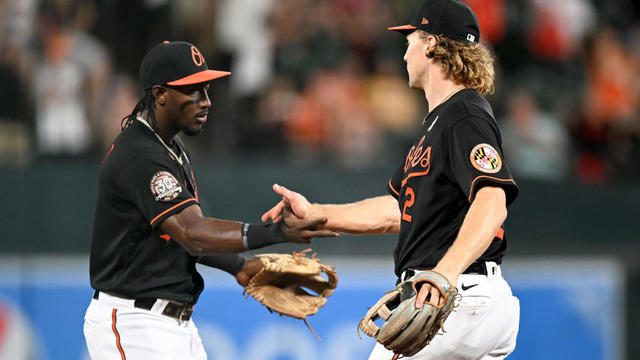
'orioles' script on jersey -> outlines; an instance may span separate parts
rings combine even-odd
[[[397,199],[402,219],[399,238],[394,254],[397,275],[407,268],[430,268],[434,267],[454,241],[477,191],[484,186],[498,186],[504,188],[509,204],[517,194],[517,187],[508,168],[503,162],[502,143],[500,134],[489,104],[475,90],[465,89],[455,94],[431,111],[424,120],[421,132],[409,149],[403,162],[388,182],[390,194]],[[506,238],[502,230],[479,260],[500,263],[506,247]]]
[[[403,184],[406,183],[407,179],[414,176],[421,176],[426,175],[429,173],[431,157],[431,146],[424,148],[425,134],[417,144],[411,147],[406,158],[403,170],[406,175]]]

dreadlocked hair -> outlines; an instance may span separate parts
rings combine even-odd
[[[140,99],[131,113],[123,118],[121,121],[121,130],[123,130],[131,124],[136,118],[139,115],[147,114],[147,120],[149,124],[154,128],[156,124],[155,110],[155,100],[153,96],[151,89],[145,90],[144,95]]]
[[[466,87],[474,89],[480,94],[485,95],[494,93],[494,81],[495,75],[493,63],[494,63],[494,57],[489,50],[484,45],[477,43],[470,43],[453,40],[439,35],[431,34],[418,30],[420,37],[425,40],[429,35],[435,36],[437,43],[434,50],[427,56],[442,64],[443,72],[451,79],[458,83],[462,84]]]

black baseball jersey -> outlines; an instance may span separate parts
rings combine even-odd
[[[197,188],[188,156],[183,145],[175,138],[171,153],[149,127],[140,121],[133,121],[115,140],[100,169],[90,261],[91,286],[95,289],[136,298],[149,297],[169,299],[194,304],[203,288],[203,279],[195,269],[196,259],[158,227],[163,220],[189,206],[198,204]]]
[[[388,182],[389,193],[397,199],[401,213],[401,226],[398,243],[394,251],[395,271],[398,276],[408,268],[434,268],[456,238],[471,203],[478,189],[486,185],[499,186],[505,190],[508,205],[517,197],[518,189],[504,161],[501,137],[490,106],[487,101],[474,90],[465,89],[455,94],[430,112],[426,117],[420,134],[406,156],[403,163]],[[489,247],[479,260],[501,262],[507,246],[507,240],[502,227]]]

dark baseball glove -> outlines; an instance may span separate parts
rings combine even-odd
[[[445,277],[435,271],[422,271],[401,283],[393,290],[386,293],[367,313],[363,319],[359,321],[358,327],[367,335],[373,337],[387,349],[404,356],[412,356],[426,346],[440,331],[444,332],[443,324],[455,305],[454,299],[458,296],[457,289],[451,285]],[[437,288],[443,297],[443,302],[441,306],[435,306],[427,302],[419,309],[415,309],[415,303],[420,284],[426,282]],[[381,318],[385,321],[380,328],[373,322]]]
[[[269,310],[277,313],[306,321],[306,317],[317,313],[319,309],[326,304],[327,299],[333,292],[337,285],[338,278],[334,268],[321,263],[314,253],[310,259],[304,255],[312,249],[308,249],[300,253],[286,254],[261,254],[256,256],[263,262],[264,267],[250,279],[245,289],[246,293],[265,305]],[[326,281],[320,274],[326,273]],[[309,293],[305,289],[311,290],[314,294]]]

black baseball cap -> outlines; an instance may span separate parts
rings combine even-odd
[[[406,35],[416,30],[422,30],[431,34],[442,35],[448,38],[464,42],[470,42],[475,43],[479,42],[480,32],[477,17],[467,5],[458,0],[425,0],[420,7],[415,15],[413,20],[410,24],[399,26],[389,27],[388,30],[401,32]]]
[[[231,74],[230,72],[213,70],[209,70],[206,62],[200,51],[193,44],[182,41],[177,41],[173,42],[166,41],[156,45],[149,50],[143,59],[140,68],[140,79],[144,89],[149,89],[156,85],[168,85],[179,86],[200,83],[226,76]]]

